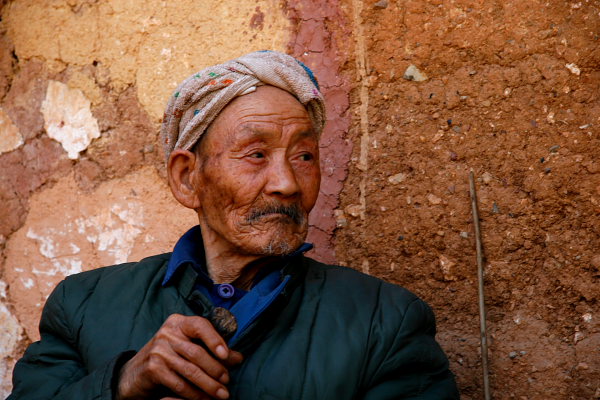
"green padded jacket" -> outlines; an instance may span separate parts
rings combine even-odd
[[[435,340],[435,324],[433,312],[425,303],[407,290],[348,268],[325,265],[302,255],[285,266],[282,272],[293,276],[277,300],[246,329],[232,348],[244,353],[244,362],[230,371],[231,380],[229,387],[232,399],[296,400],[339,399],[381,400],[386,399],[459,399],[458,392],[446,356]],[[14,369],[13,392],[7,400],[66,399],[112,399],[119,367],[143,347],[172,313],[207,316],[213,305],[193,289],[197,273],[190,267],[182,268],[170,286],[160,286],[171,254],[164,254],[147,258],[139,262],[97,269],[68,277],[57,286],[45,305],[40,324],[41,340],[30,345]]]

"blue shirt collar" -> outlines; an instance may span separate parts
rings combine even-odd
[[[185,233],[178,241],[175,246],[169,262],[167,268],[162,284],[164,286],[168,285],[177,271],[186,263],[190,263],[198,273],[200,277],[208,283],[212,281],[206,272],[205,257],[201,232],[199,225],[196,225]],[[284,256],[283,260],[295,257],[313,248],[312,243],[303,243],[298,249],[288,255]]]

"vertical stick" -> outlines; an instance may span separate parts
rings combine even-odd
[[[486,313],[484,297],[483,254],[477,198],[473,171],[471,171],[469,177],[471,202],[472,206],[472,211],[475,229],[476,249],[478,273],[478,290],[479,304],[480,326],[481,351],[483,372],[484,394],[485,400],[490,400],[489,372],[488,359],[487,328],[486,323]]]

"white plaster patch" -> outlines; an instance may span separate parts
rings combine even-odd
[[[74,159],[78,158],[80,152],[84,150],[88,147],[92,140],[99,137],[100,133],[97,121],[92,115],[90,108],[90,102],[79,89],[70,89],[67,85],[60,82],[51,80],[49,82],[45,100],[42,104],[41,110],[44,116],[44,125],[48,136],[58,141],[67,152],[69,158]]]
[[[62,257],[58,258],[52,258],[50,261],[50,267],[46,266],[42,270],[35,267],[32,268],[32,273],[38,276],[44,276],[53,277],[58,275],[63,277],[82,272],[82,261],[76,258],[70,257]],[[54,282],[47,282],[50,286],[54,286]]]
[[[46,264],[42,267],[33,267],[31,271],[37,276],[67,276],[82,271],[82,260],[78,257],[73,257],[81,252],[81,248],[71,240],[77,239],[71,235],[76,232],[85,240],[93,245],[97,251],[105,253],[113,263],[121,263],[126,262],[134,246],[136,238],[141,234],[144,227],[144,207],[142,203],[131,201],[132,202],[116,203],[107,208],[100,209],[93,216],[76,218],[74,221],[65,223],[61,230],[50,227],[41,227],[36,230],[31,227],[27,230],[26,237],[36,241],[40,254],[50,260],[50,265]]]
[[[95,245],[98,251],[106,252],[114,259],[113,263],[122,263],[126,262],[135,244],[135,240],[142,232],[144,225],[144,207],[142,203],[133,201],[124,204],[113,204],[110,209],[106,209],[95,215],[87,218],[79,218],[75,220],[78,232],[85,235],[86,239],[91,243]]]
[[[23,144],[23,137],[19,132],[17,127],[13,123],[8,115],[0,108],[0,154],[14,150]]]
[[[42,255],[47,258],[51,258],[55,257],[55,246],[54,242],[50,236],[43,236],[36,233],[30,228],[27,232],[26,237],[35,240],[39,242],[39,250]]]
[[[80,259],[73,256],[80,252],[80,248],[72,242],[67,244],[67,239],[70,234],[72,223],[67,223],[62,230],[49,227],[44,227],[36,231],[30,227],[27,231],[26,237],[34,240],[38,243],[38,247],[40,254],[49,260],[50,264],[44,264],[42,268],[32,267],[31,272],[37,276],[68,276],[82,271],[82,263]],[[26,288],[28,286],[24,283]]]
[[[74,243],[70,243],[69,245],[74,255],[79,253],[81,249]]]
[[[14,355],[17,349],[18,342],[21,340],[23,330],[18,321],[12,314],[6,305],[6,283],[0,280],[0,398],[6,398],[11,390],[10,377],[14,360]]]
[[[33,279],[29,278],[26,279],[22,278],[21,277],[21,282],[26,289],[30,289],[34,287],[34,283]]]
[[[0,356],[3,358],[7,356],[12,355],[21,336],[21,328],[17,320],[2,301],[0,304]]]

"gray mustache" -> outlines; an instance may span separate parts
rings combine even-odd
[[[305,219],[305,213],[298,204],[295,204],[287,206],[279,204],[272,204],[259,209],[253,209],[250,214],[247,218],[247,222],[251,223],[256,221],[262,217],[267,215],[274,214],[280,214],[285,215],[291,218],[294,223],[299,225],[303,223]]]

